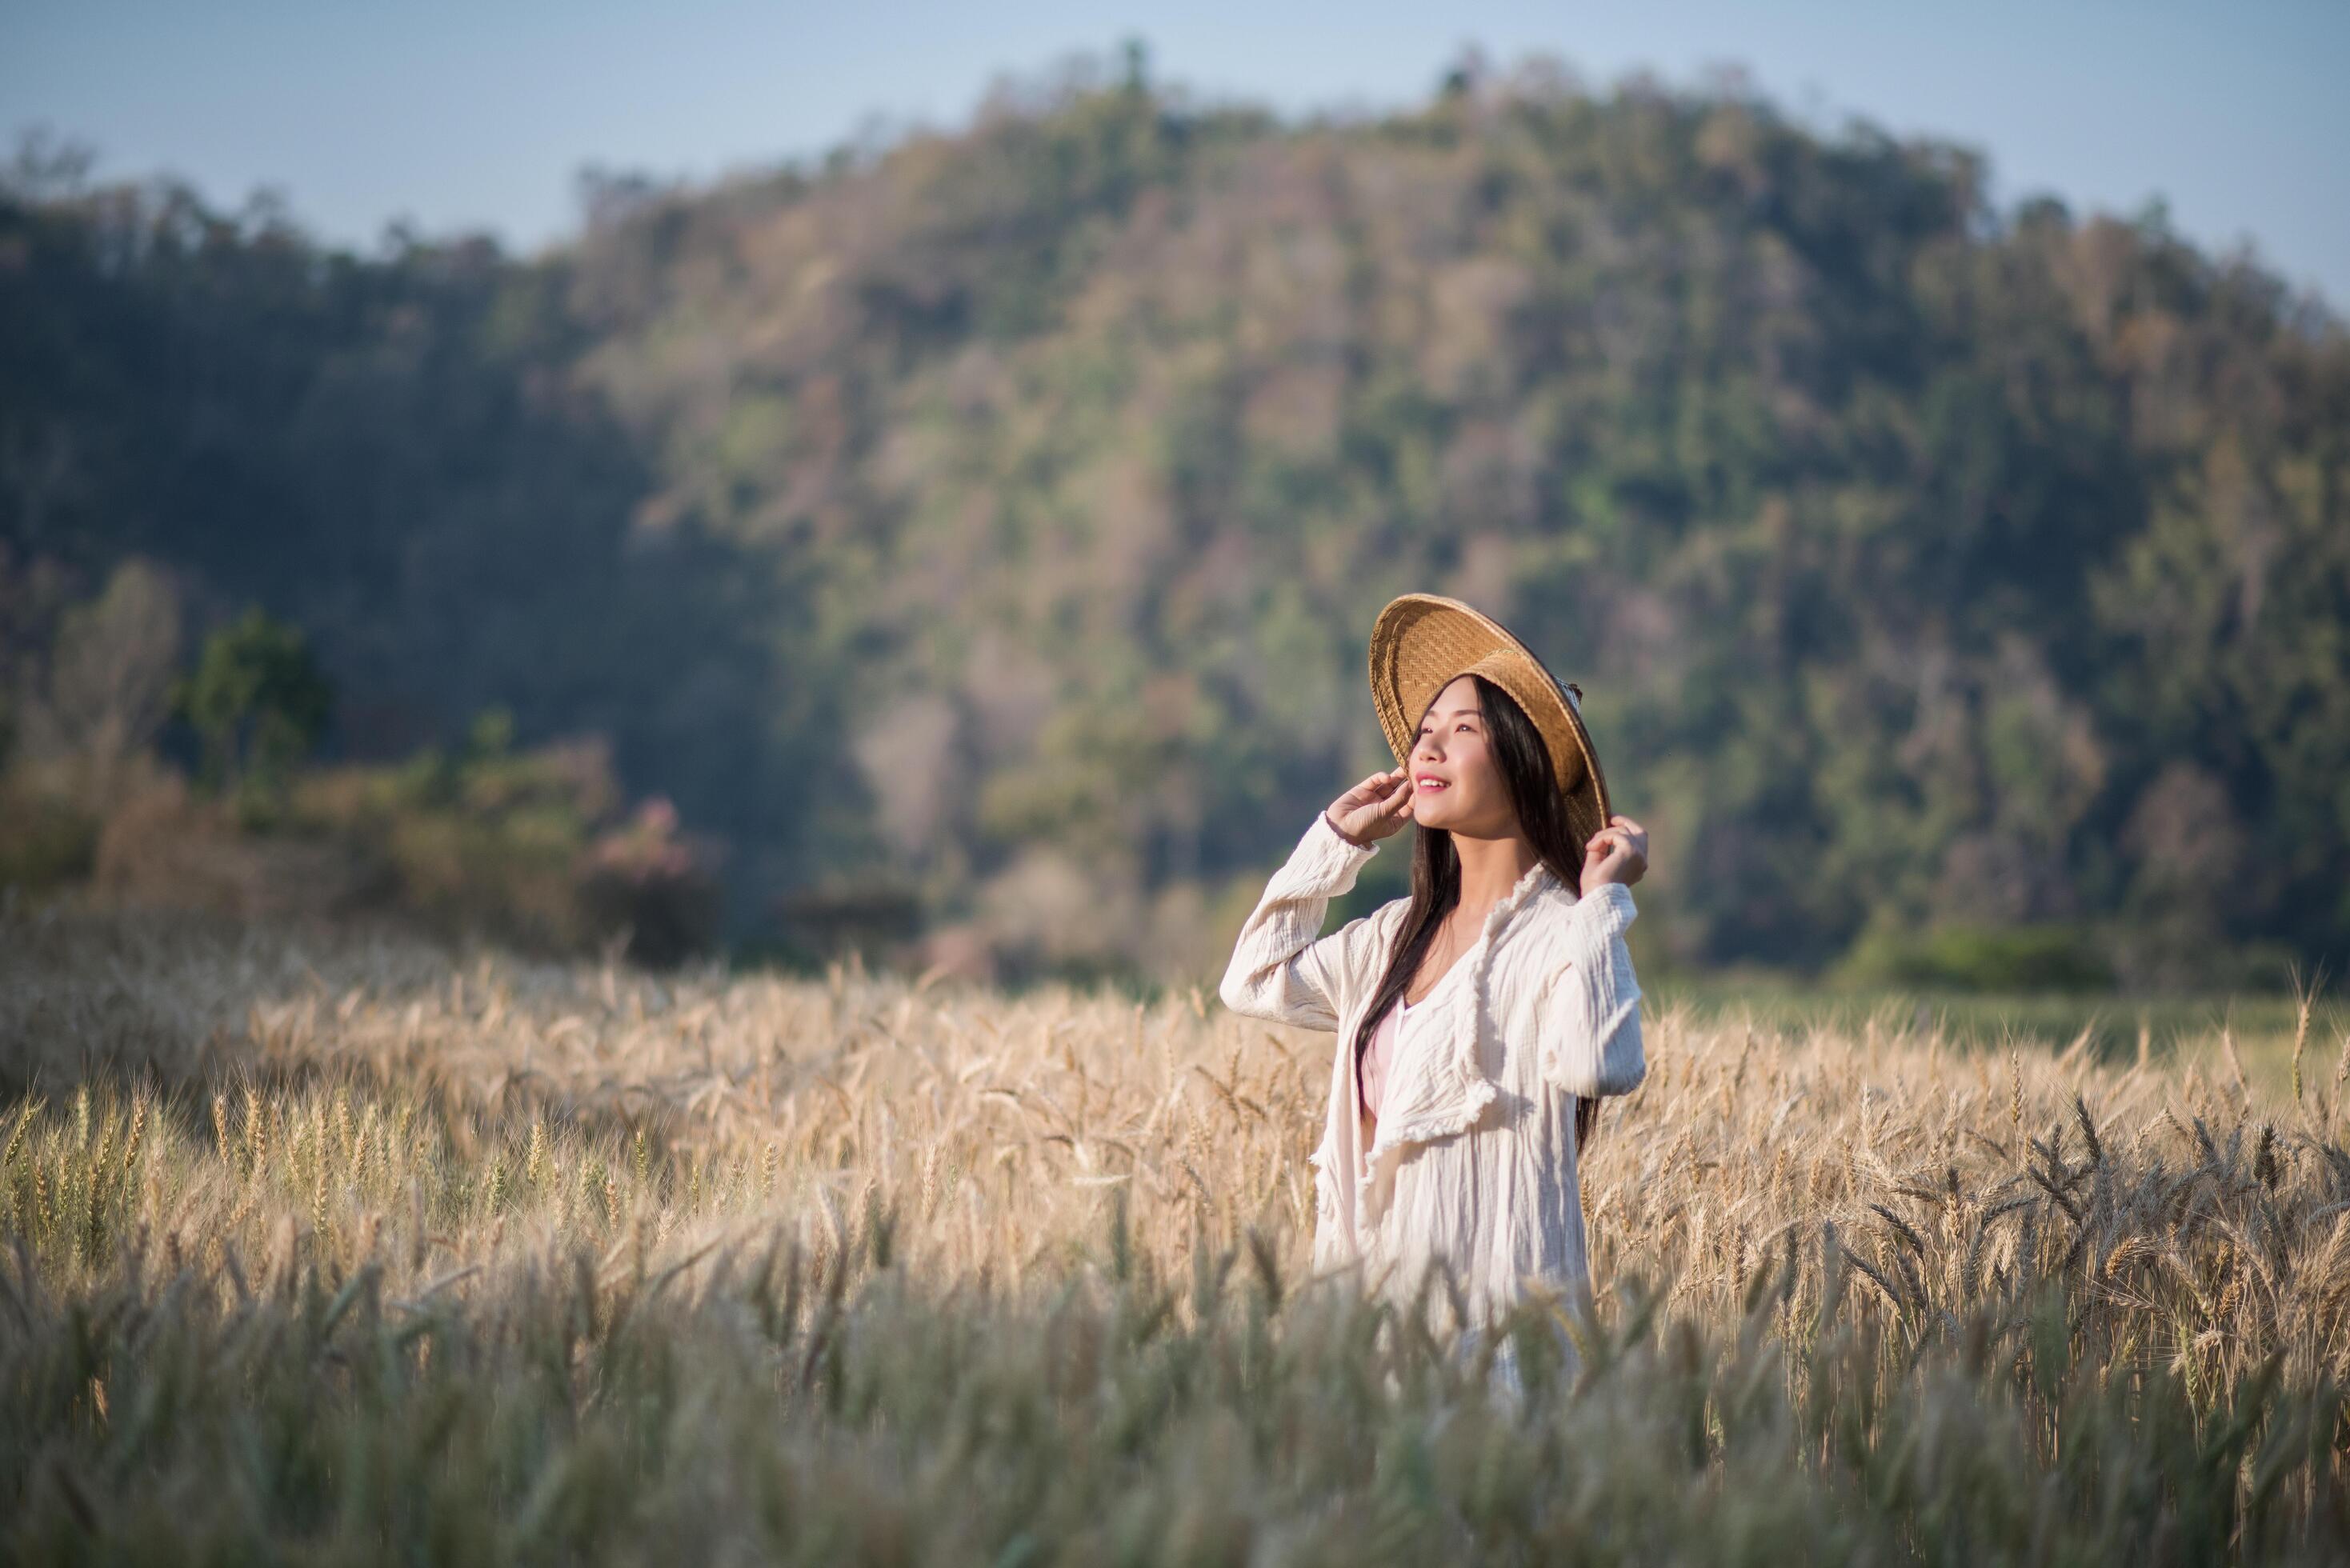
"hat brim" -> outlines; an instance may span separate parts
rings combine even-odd
[[[1418,722],[1442,689],[1463,673],[1481,674],[1511,693],[1541,732],[1550,754],[1555,780],[1560,780],[1578,851],[1607,825],[1612,814],[1603,769],[1574,696],[1527,646],[1492,618],[1458,599],[1428,594],[1405,594],[1384,606],[1373,626],[1369,651],[1369,679],[1378,721],[1399,765],[1407,765],[1415,745]]]

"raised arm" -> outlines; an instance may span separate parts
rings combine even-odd
[[[1274,873],[1240,933],[1218,992],[1226,1008],[1245,1015],[1329,1031],[1337,1029],[1350,954],[1369,931],[1371,916],[1360,917],[1323,939],[1315,940],[1331,898],[1353,888],[1359,867],[1378,851],[1377,843],[1357,845],[1337,833],[1325,812],[1319,811],[1284,865]]]
[[[1642,1083],[1647,1072],[1638,1007],[1641,995],[1623,934],[1638,915],[1629,888],[1608,881],[1596,887],[1571,908],[1550,958],[1555,967],[1541,992],[1542,1067],[1545,1079],[1567,1093],[1592,1097],[1627,1094]]]

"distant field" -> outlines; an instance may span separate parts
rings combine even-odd
[[[2291,1058],[2301,1029],[2296,997],[2283,993],[2159,998],[2057,992],[1997,994],[1955,992],[1870,991],[1846,992],[1803,991],[1781,981],[1661,982],[1646,989],[1656,1006],[1684,1003],[1708,1016],[1735,1022],[1750,1012],[1759,1025],[1790,1031],[1816,1029],[1840,1035],[1865,1035],[1872,1023],[1886,1036],[1938,1034],[1956,1045],[1998,1049],[2012,1044],[2059,1050],[2088,1035],[2083,1051],[2106,1063],[2125,1064],[2135,1059],[2143,1032],[2150,1059],[2182,1070],[2192,1064],[2207,1073],[2230,1074],[2221,1031],[2226,1028],[2251,1081],[2275,1092],[2290,1092]],[[2306,1050],[2325,1061],[2303,1064],[2313,1073],[2339,1056],[2350,1033],[2350,1001],[2334,995],[2330,982],[2314,990]]]
[[[1826,1000],[1659,990],[1644,1011],[1652,1075],[1608,1113],[1583,1168],[1597,1297],[1532,1303],[1512,1325],[1530,1384],[1523,1407],[1494,1397],[1429,1312],[1399,1312],[1307,1272],[1308,1168],[1330,1039],[1233,1017],[1197,992],[1148,1002],[1046,986],[1013,995],[836,970],[821,980],[546,965],[385,941],[160,919],[0,919],[0,1538],[10,1559],[1063,1563],[2339,1562],[2350,1535],[2350,1171],[2339,1013],[2314,1012],[2293,1093],[2294,1018],[2245,1002],[2230,1022],[2243,1077],[2192,1008],[2159,1018],[2141,1065],[2134,1009],[2074,1052],[2079,1004]]]

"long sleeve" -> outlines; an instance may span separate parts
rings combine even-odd
[[[1641,995],[1623,934],[1638,915],[1628,887],[1605,882],[1576,901],[1563,922],[1554,961],[1559,966],[1545,982],[1541,1002],[1544,1037],[1542,1064],[1544,1077],[1565,1092],[1593,1097],[1629,1093],[1644,1080],[1647,1072],[1638,1007]]]
[[[1218,993],[1226,1007],[1245,1015],[1327,1031],[1337,1029],[1348,955],[1369,929],[1370,915],[1359,918],[1316,941],[1330,899],[1353,888],[1360,867],[1379,850],[1378,845],[1357,846],[1339,835],[1319,810],[1285,864],[1274,873],[1240,933]]]

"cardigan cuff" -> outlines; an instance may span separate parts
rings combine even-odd
[[[1589,935],[1596,940],[1620,935],[1637,919],[1638,910],[1629,888],[1622,883],[1605,882],[1578,898],[1569,917],[1575,923],[1589,928]]]

